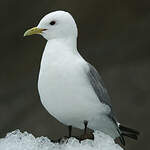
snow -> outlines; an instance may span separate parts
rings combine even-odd
[[[115,144],[114,140],[109,136],[99,131],[95,131],[94,136],[95,137],[94,141],[92,140],[85,140],[80,143],[79,142],[78,140],[74,138],[70,138],[68,141],[61,144],[51,142],[47,137],[39,137],[35,138],[32,134],[25,132],[23,133],[19,131],[21,130],[16,130],[12,132],[7,134],[5,138],[1,138],[0,141],[0,150],[124,150],[117,144]]]

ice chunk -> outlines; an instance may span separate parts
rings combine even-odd
[[[61,144],[51,142],[47,137],[41,137],[35,138],[33,135],[26,132],[22,133],[20,130],[16,130],[12,132],[7,134],[5,138],[1,138],[0,141],[0,150],[124,150],[117,144],[115,144],[113,139],[107,135],[99,131],[95,131],[94,136],[95,137],[94,141],[90,140],[85,140],[80,143],[79,142],[78,140],[74,138],[70,138],[68,141]]]

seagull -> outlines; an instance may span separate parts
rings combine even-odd
[[[78,31],[76,23],[71,14],[65,11],[55,11],[50,13],[43,17],[37,26],[28,30],[24,34],[24,36],[27,36],[35,34],[39,34],[43,36],[47,41],[43,54],[41,61],[38,83],[38,88],[41,101],[43,105],[50,114],[63,124],[68,126],[69,132],[69,137],[71,137],[72,127],[75,127],[80,129],[84,129],[84,135],[86,136],[87,132],[87,128],[94,130],[99,130],[115,139],[118,137],[123,145],[125,145],[124,135],[131,138],[137,139],[139,132],[134,129],[128,128],[120,124],[117,120],[113,112],[108,92],[104,85],[103,81],[97,70],[80,55],[77,49],[77,41]]]

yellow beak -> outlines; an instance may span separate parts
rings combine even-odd
[[[28,30],[24,33],[24,36],[30,36],[28,35],[38,34],[43,33],[41,32],[47,30],[45,29],[40,28],[34,27]]]

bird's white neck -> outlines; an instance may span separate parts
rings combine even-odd
[[[72,38],[66,38],[54,39],[48,40],[46,45],[45,50],[52,51],[50,52],[55,51],[55,53],[60,51],[69,51],[74,53],[78,53],[77,50],[77,40],[78,39],[74,38],[70,37]],[[59,55],[58,52],[57,54]]]
[[[45,48],[43,54],[41,64],[41,68],[44,69],[48,66],[55,63],[64,61],[64,60],[69,58],[70,60],[70,55],[79,55],[78,51],[77,50],[77,43],[76,41],[78,40],[74,39],[70,38],[71,39],[58,39],[48,40]]]

